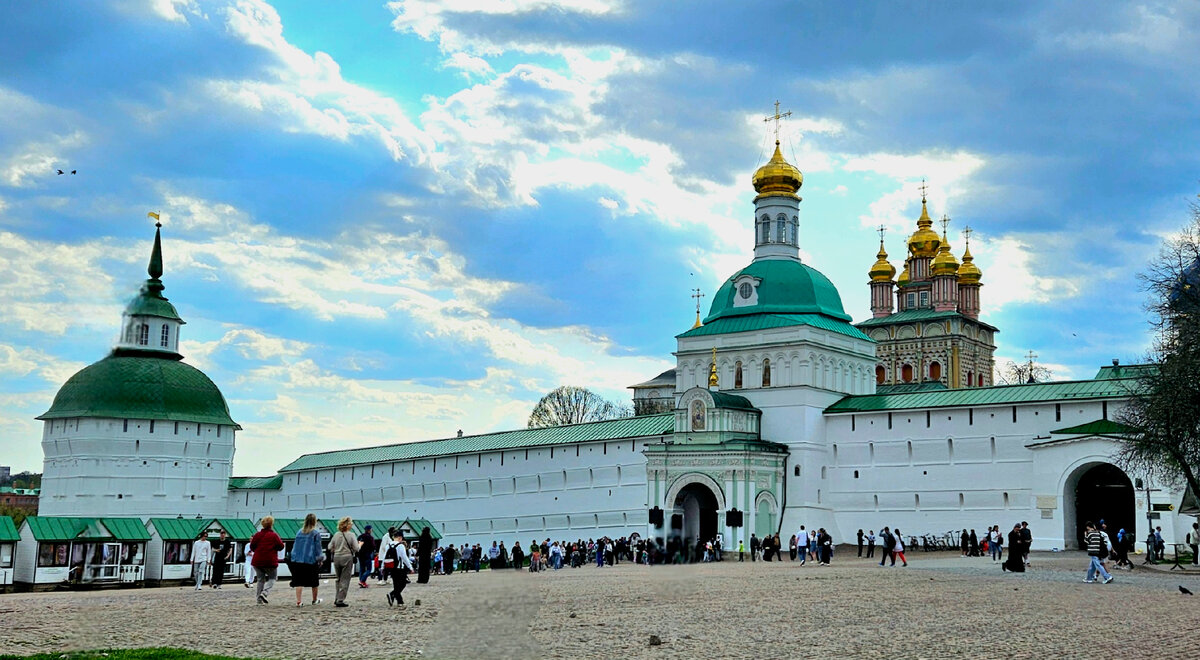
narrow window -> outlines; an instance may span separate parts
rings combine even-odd
[[[959,503],[959,509],[963,509],[965,505],[965,498],[963,493],[959,493],[958,495]]]
[[[911,441],[907,441],[907,457],[909,462],[911,463],[913,459],[913,446]]]
[[[920,307],[929,307],[929,291],[920,291]]]
[[[154,432],[155,425],[155,421],[150,419],[149,424],[149,433],[153,434]]]
[[[906,308],[912,308],[916,306],[916,293],[907,293],[907,303]]]
[[[138,345],[146,346],[149,342],[149,328],[148,324],[139,324],[138,329]]]
[[[174,422],[174,434],[178,436],[179,430],[179,422],[175,421],[177,422]]]
[[[127,419],[123,421],[123,430],[124,432],[128,432],[128,421]]]
[[[1012,410],[1012,419],[1013,423],[1017,423],[1017,407],[1013,405]]]
[[[949,461],[953,464],[954,458],[954,448],[952,439],[947,439],[948,447],[948,453]]]
[[[742,364],[740,360],[735,363],[734,386],[735,389],[741,389],[743,386],[743,373]]]
[[[852,432],[856,430],[856,424],[855,415],[851,415],[851,422]]]
[[[859,478],[859,472],[860,471],[856,470],[854,472],[854,478],[857,479]]]
[[[935,361],[930,363],[929,374],[930,380],[935,381],[940,381],[942,374],[942,368],[939,362]]]
[[[874,503],[874,507],[875,511],[879,511],[879,499],[877,494],[873,496]]]
[[[1010,508],[1009,507],[1009,495],[1007,492],[1003,493],[1003,507],[1006,509]]]
[[[1061,404],[1055,404],[1055,410],[1056,422],[1061,422]]]
[[[795,465],[797,466],[794,466],[794,474],[795,478],[800,476],[801,469],[799,465]]]
[[[771,368],[769,359],[764,358],[763,363],[762,383],[762,387],[771,387]]]
[[[787,241],[786,216],[781,214],[777,219],[777,226],[776,228],[777,232],[776,241],[780,243],[786,243]]]
[[[1102,418],[1106,420],[1108,419],[1108,405],[1106,401],[1102,403]]]
[[[877,385],[885,384],[886,372],[886,368],[882,365],[877,365],[875,372],[875,376]]]
[[[920,506],[920,502],[919,495],[920,494],[914,493],[914,507],[919,510]]]
[[[161,327],[161,340],[160,338],[161,347],[169,347],[169,325],[164,323]]]
[[[926,422],[927,428],[931,428],[931,411],[927,411],[926,416]]]
[[[913,367],[907,363],[902,366],[902,379],[905,383],[912,382],[913,378]]]
[[[798,216],[792,216],[791,226],[792,230],[791,237],[791,244],[794,246],[798,246]]]
[[[996,459],[997,454],[996,449],[996,442],[995,437],[990,437],[990,452],[993,463]]]
[[[972,408],[970,409],[969,410],[969,425],[973,425],[973,408]]]
[[[966,382],[967,387],[972,387],[974,384],[974,376],[973,371],[968,371]]]
[[[891,430],[892,428],[893,422],[892,413],[888,412],[888,429]]]

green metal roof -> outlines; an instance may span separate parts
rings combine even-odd
[[[527,448],[593,441],[617,440],[669,433],[674,429],[674,413],[658,414],[552,427],[516,430],[456,438],[386,445],[303,455],[283,468],[281,472],[317,469],[372,463],[409,460],[438,456],[519,448]]]
[[[79,538],[109,538],[126,541],[150,540],[149,533],[140,519],[134,518],[82,518],[33,516],[25,518],[25,524],[28,524],[35,539],[42,541],[64,541]]]
[[[293,540],[303,526],[303,519],[297,519],[275,518],[273,530],[285,541]]]
[[[1106,380],[1122,378],[1140,378],[1149,375],[1154,375],[1158,370],[1158,365],[1154,364],[1136,364],[1134,365],[1125,365],[1107,366],[1101,367],[1099,371],[1094,378],[1096,380]]]
[[[198,535],[212,523],[214,519],[178,518],[151,518],[149,522],[153,525],[161,539],[175,541],[196,539]]]
[[[1130,433],[1137,430],[1133,427],[1110,420],[1104,419],[1099,419],[1084,424],[1066,428],[1051,431],[1051,434],[1068,435],[1121,435]]]
[[[676,336],[680,338],[753,331],[794,326],[811,326],[863,340],[872,341],[869,337],[848,322],[817,314],[757,314],[719,318]]]
[[[0,542],[13,542],[21,540],[19,534],[12,517],[8,516],[0,516]]]
[[[850,321],[851,317],[845,313],[836,287],[820,272],[798,261],[787,259],[764,259],[753,262],[728,278],[714,295],[709,314],[704,320],[705,325],[719,318],[768,313],[799,314],[820,314],[844,321]],[[734,307],[736,292],[733,281],[743,275],[748,275],[761,280],[757,287],[757,304],[740,307]]]
[[[907,310],[882,317],[868,319],[854,325],[860,328],[869,328],[877,326],[884,326],[907,322],[926,321],[954,318],[961,318],[985,327],[994,332],[999,331],[995,327],[976,319],[970,319],[956,311],[937,311],[927,308],[920,308]]]
[[[130,302],[125,311],[126,315],[141,315],[158,317],[183,322],[176,309],[165,297],[157,296],[151,292],[144,290]]]
[[[749,400],[742,396],[731,394],[721,391],[710,391],[715,407],[721,408],[758,411]]]
[[[249,540],[257,531],[256,525],[253,521],[242,519],[216,518],[216,522],[223,527],[231,538],[238,541]]]
[[[920,383],[904,383],[889,385],[877,385],[876,390],[876,394],[891,394],[936,391],[943,391],[948,389],[946,385],[939,381],[932,381]]]
[[[962,407],[1073,400],[1125,397],[1129,396],[1137,386],[1137,379],[1111,379],[1109,380],[1067,381],[977,388],[955,389],[940,391],[892,394],[857,395],[845,397],[826,409],[825,413],[844,413],[882,411],[921,408]]]
[[[228,489],[249,489],[280,490],[282,483],[282,475],[277,475],[269,477],[230,477]]]
[[[442,535],[431,522],[426,519],[416,519],[410,518],[405,521],[412,527],[419,537],[427,527],[430,531],[431,537],[434,541],[440,540],[444,537]]]
[[[147,352],[118,350],[75,374],[60,388],[50,409],[37,420],[84,417],[128,418],[179,421],[237,426],[230,416],[226,402],[216,385],[202,372],[165,354],[159,358]]]
[[[321,523],[330,533],[334,533],[338,528],[338,519],[329,518],[331,519],[319,519]],[[352,533],[356,536],[360,535],[363,531],[362,522],[356,519],[352,519]]]

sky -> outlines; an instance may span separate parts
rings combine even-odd
[[[219,385],[240,425],[234,473],[268,475],[303,453],[522,427],[539,396],[562,384],[584,385],[613,400],[629,401],[627,388],[673,366],[674,337],[695,321],[692,287],[710,294],[753,256],[751,173],[771,155],[773,102],[792,114],[779,125],[784,155],[802,171],[801,257],[833,280],[854,320],[869,318],[867,272],[875,259],[880,224],[894,265],[920,212],[920,182],[927,179],[930,214],[951,217],[950,244],[961,255],[963,226],[973,228],[971,248],[983,273],[982,320],[998,327],[997,362],[1035,352],[1058,378],[1088,378],[1113,358],[1136,363],[1151,343],[1139,274],[1166,238],[1185,224],[1200,187],[1199,3],[1004,3],[688,2],[565,0],[307,2],[300,0],[115,0],[89,3],[5,3],[0,9],[0,405],[0,464],[40,471],[41,415],[69,375],[105,356],[117,337],[122,309],[144,280],[157,211],[162,218],[166,293],[185,319],[180,352]]]

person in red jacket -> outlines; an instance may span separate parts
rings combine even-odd
[[[256,574],[257,580],[256,596],[258,604],[268,604],[268,595],[277,578],[278,560],[279,551],[283,550],[285,546],[281,539],[273,530],[274,518],[266,515],[261,521],[261,530],[254,535],[250,542],[250,548],[253,554],[251,562]]]

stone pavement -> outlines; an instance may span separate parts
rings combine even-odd
[[[600,569],[589,567],[536,574],[513,571],[434,577],[430,585],[409,585],[405,608],[387,608],[382,587],[351,591],[349,608],[294,606],[293,592],[281,584],[267,606],[255,606],[252,592],[233,583],[218,591],[174,588],[0,595],[0,652],[17,654],[112,647],[175,646],[251,658],[560,658],[795,657],[805,655],[896,659],[994,656],[1008,658],[1095,657],[1098,649],[1154,647],[1154,658],[1193,658],[1196,615],[1200,602],[1177,592],[1180,583],[1200,595],[1200,575],[1141,570],[1116,572],[1112,585],[1082,583],[1087,559],[1080,553],[1034,553],[1032,570],[1018,575],[1004,573],[987,558],[962,558],[956,553],[914,553],[909,568],[886,568],[838,553],[832,567],[803,566],[787,561],[648,568],[629,564]],[[651,634],[660,637],[662,645],[650,646]]]

